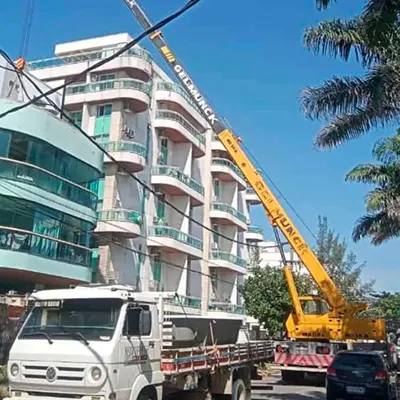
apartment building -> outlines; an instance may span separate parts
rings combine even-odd
[[[92,282],[92,252],[90,248],[90,233],[96,225],[97,185],[102,172],[102,153],[85,138],[72,125],[61,119],[44,98],[37,106],[29,106],[5,117],[0,119],[0,293],[16,290],[24,293],[45,287],[64,287],[72,284]],[[25,77],[18,77],[8,62],[4,58],[0,57],[0,80],[0,114],[28,101],[39,94],[35,86],[44,92],[51,88],[31,76],[30,80]],[[63,98],[56,93],[50,99],[60,107]]]
[[[271,240],[267,240],[259,243],[259,252],[260,266],[264,267],[268,266],[278,268],[282,268],[285,266],[278,248],[276,242]],[[293,270],[299,273],[306,273],[306,270],[298,256],[291,248],[286,248],[285,253],[284,251],[286,260],[293,268]]]
[[[248,262],[246,240],[257,232],[250,230],[249,205],[256,203],[248,189],[244,178],[232,161],[187,93],[166,74],[153,60],[149,52],[139,47],[135,47],[115,59],[90,73],[67,88],[64,94],[64,106],[73,120],[100,144],[119,162],[119,167],[105,155],[99,188],[97,205],[98,221],[95,232],[97,236],[98,279],[107,282],[133,284],[142,290],[160,291],[179,295],[170,306],[170,312],[183,313],[183,307],[192,314],[209,313],[221,314],[243,313],[239,289],[247,272]],[[127,33],[55,45],[55,58],[29,62],[29,69],[35,76],[53,87],[77,75],[87,67],[99,60],[108,57],[132,39]],[[208,304],[207,310],[200,310],[201,298]]]

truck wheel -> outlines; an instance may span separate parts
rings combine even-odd
[[[243,380],[239,379],[237,379],[234,383],[232,389],[232,394],[231,399],[234,400],[246,400],[247,398],[246,387]]]

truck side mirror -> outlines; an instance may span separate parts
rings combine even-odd
[[[150,335],[151,331],[152,324],[151,323],[151,312],[147,310],[142,310],[139,317],[139,336],[146,336]]]

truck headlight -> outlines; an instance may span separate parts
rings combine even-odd
[[[93,367],[91,371],[91,376],[94,381],[99,381],[101,379],[102,373],[101,369],[97,367]]]
[[[19,372],[19,368],[18,364],[14,363],[12,364],[11,364],[10,368],[10,372],[11,376],[15,377],[17,376]]]

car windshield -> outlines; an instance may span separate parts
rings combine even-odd
[[[44,307],[38,301],[29,316],[26,324],[19,335],[19,339],[46,339],[50,342],[53,340],[80,340],[86,342],[93,340],[97,340],[106,341],[111,340],[117,323],[122,304],[122,300],[118,299],[66,299],[68,300],[48,302]]]
[[[358,354],[354,354],[349,353],[345,354],[338,354],[332,363],[332,367],[336,369],[351,370],[361,370],[359,369],[368,370],[379,370],[383,369],[383,364],[381,359],[376,355]]]

